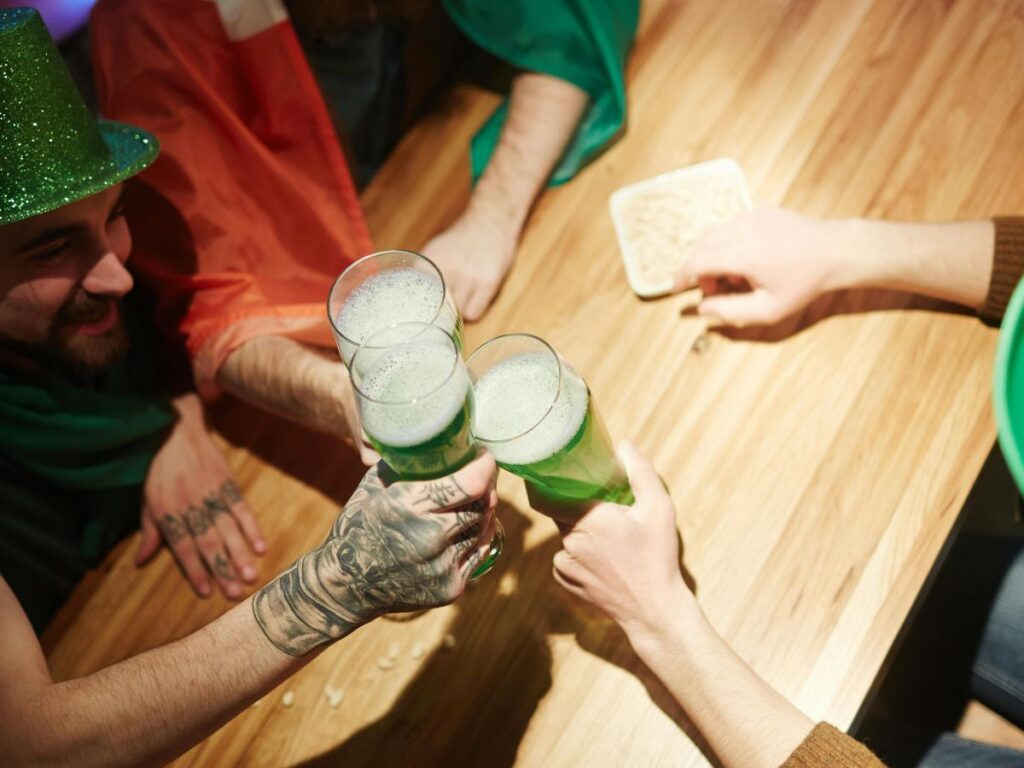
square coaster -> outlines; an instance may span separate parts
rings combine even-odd
[[[618,189],[610,197],[610,209],[629,283],[638,296],[648,298],[671,293],[677,275],[686,264],[696,240],[708,228],[731,219],[752,207],[744,175],[736,160],[720,158],[680,169]]]

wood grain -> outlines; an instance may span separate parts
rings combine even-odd
[[[940,555],[995,435],[988,397],[996,334],[971,317],[903,296],[855,294],[827,297],[783,329],[712,336],[705,350],[690,351],[704,326],[683,312],[683,296],[644,303],[628,291],[607,210],[608,195],[618,186],[717,155],[735,157],[746,170],[756,203],[791,205],[817,215],[938,220],[1024,211],[1024,1],[852,0],[649,0],[628,72],[630,119],[625,137],[569,185],[546,192],[533,212],[513,271],[493,310],[467,333],[469,350],[498,332],[526,330],[547,338],[586,376],[613,435],[632,438],[652,454],[677,503],[689,567],[711,621],[756,669],[812,716],[846,728],[853,722],[922,586]],[[456,605],[400,623],[380,621],[358,632],[178,761],[178,765],[510,766],[692,766],[706,762],[685,732],[685,720],[610,624],[568,600],[550,578],[550,559],[558,547],[553,525],[528,509],[520,482],[505,475],[499,485],[509,545],[499,567]],[[216,416],[227,453],[273,547],[261,564],[267,579],[321,538],[359,474],[350,455],[331,442],[229,403]],[[144,569],[133,568],[130,545],[108,559],[105,573],[74,598],[45,640],[58,679],[81,675],[194,630],[226,609],[226,601],[193,599],[166,553]],[[363,197],[377,244],[417,248],[456,215],[469,192],[466,143],[499,97],[461,83],[409,134]],[[375,663],[393,641],[402,649],[397,667],[384,671]],[[346,692],[341,706],[332,710],[322,690],[327,683]],[[297,694],[292,709],[279,703],[285,688]],[[410,658],[417,641],[428,649],[423,661]]]

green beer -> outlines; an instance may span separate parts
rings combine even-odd
[[[471,436],[472,392],[464,365],[452,338],[438,327],[415,324],[415,328],[398,331],[402,336],[396,338],[393,331],[375,335],[369,346],[361,347],[352,360],[351,371],[364,431],[386,464],[403,479],[431,479],[449,474],[471,460],[475,453]]]
[[[510,335],[488,342],[506,345],[506,355],[497,347],[488,355],[485,344],[468,362],[475,377],[473,433],[478,441],[484,444],[503,468],[525,479],[531,491],[552,501],[573,503],[601,500],[630,505],[634,500],[626,474],[615,454],[605,428],[583,379],[542,340],[526,335]]]
[[[429,259],[411,251],[393,250],[371,254],[350,265],[336,280],[328,299],[328,315],[339,351],[344,363],[349,366],[357,349],[374,333],[399,323],[418,322],[434,324],[451,335],[460,351],[462,347],[462,328],[459,313],[438,269]]]

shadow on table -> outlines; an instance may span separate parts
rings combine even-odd
[[[456,640],[453,649],[440,647],[424,660],[420,669],[385,716],[368,725],[333,750],[306,761],[302,766],[488,766],[495,768],[514,765],[519,744],[537,706],[551,686],[551,654],[547,640],[548,632],[564,623],[550,575],[551,560],[558,547],[556,536],[524,553],[524,538],[530,520],[514,507],[502,502],[497,511],[506,531],[505,549],[497,565],[455,604],[456,614],[447,631]]]
[[[870,289],[870,290],[842,291],[823,295],[810,304],[804,311],[771,326],[751,326],[743,328],[715,328],[714,332],[732,340],[759,342],[776,342],[799,334],[826,319],[848,315],[905,310],[939,312],[950,314],[972,314],[970,310],[962,306],[917,295],[895,291]],[[693,303],[684,307],[681,314],[685,316],[696,316],[696,297]]]
[[[340,505],[344,505],[366,471],[356,451],[337,437],[309,429],[231,397],[224,397],[210,412],[210,422],[217,432],[234,445],[246,449],[268,464],[314,488]]]
[[[305,768],[368,766],[475,766],[501,768],[514,765],[520,744],[538,705],[552,686],[552,656],[548,638],[551,634],[575,634],[581,647],[639,676],[655,702],[685,729],[690,726],[670,696],[634,654],[623,634],[614,624],[568,596],[551,577],[551,561],[561,544],[557,534],[524,552],[524,539],[531,520],[516,508],[502,501],[497,512],[507,532],[504,553],[494,571],[481,579],[456,604],[456,615],[447,632],[456,639],[454,649],[439,648],[424,660],[419,671],[386,714],[333,749],[299,764]]]

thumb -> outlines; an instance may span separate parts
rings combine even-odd
[[[648,457],[641,452],[635,445],[627,441],[622,441],[618,447],[618,454],[624,465],[636,502],[633,507],[642,515],[652,508],[667,500],[669,496],[660,477]]]
[[[161,540],[161,534],[152,517],[148,508],[143,511],[141,522],[141,537],[140,544],[134,559],[135,565],[142,565],[147,561],[156,553],[160,546]]]
[[[762,287],[745,293],[718,295],[706,298],[699,304],[698,311],[699,315],[717,318],[720,324],[728,326],[759,325],[768,325],[779,321],[787,314],[780,306],[778,300]]]

